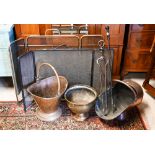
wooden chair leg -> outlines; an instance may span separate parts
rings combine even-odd
[[[151,95],[155,97],[155,88],[149,84],[150,79],[151,79],[155,78],[153,76],[153,72],[155,65],[155,37],[150,51],[151,53],[152,58],[150,68],[147,74],[144,83],[143,81],[143,86]]]

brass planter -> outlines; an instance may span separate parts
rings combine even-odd
[[[74,85],[67,90],[64,95],[65,99],[67,102],[67,104],[71,111],[75,114],[74,119],[78,121],[83,121],[88,118],[90,109],[92,108],[95,103],[95,101],[97,97],[97,93],[94,88],[91,87],[87,85]]]

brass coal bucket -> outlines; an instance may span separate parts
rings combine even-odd
[[[112,120],[116,119],[121,120],[125,120],[126,118],[127,113],[129,110],[130,109],[138,105],[142,102],[143,96],[143,90],[141,86],[137,83],[131,80],[127,79],[122,81],[120,80],[113,80],[112,87],[112,100],[107,100],[112,102],[107,102],[107,105],[103,96],[105,92],[103,92],[99,97],[98,95],[98,99],[96,102],[95,110],[96,110],[97,115],[101,118],[105,120]],[[106,114],[104,113],[107,112]],[[102,99],[103,97],[103,101]]]
[[[37,104],[38,106],[38,110],[37,108],[36,114],[38,118],[44,121],[53,121],[61,116],[62,112],[60,108],[59,109],[59,104],[61,97],[67,88],[68,84],[68,82],[66,78],[62,76],[58,76],[58,74],[54,67],[50,64],[46,63],[41,63],[41,64],[37,66],[37,79],[36,83],[34,83],[27,88],[27,91],[30,93]],[[55,75],[44,79],[40,79],[39,75],[40,71],[40,68],[45,65],[48,66],[54,71]]]

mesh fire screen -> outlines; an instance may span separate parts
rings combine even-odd
[[[69,83],[69,86],[76,84],[84,84],[92,86],[96,89],[99,94],[100,92],[100,71],[96,62],[97,58],[99,58],[103,53],[97,48],[79,48],[79,44],[76,38],[74,45],[78,45],[77,47],[68,48],[64,48],[68,42],[61,42],[61,45],[63,44],[63,46],[58,46],[60,42],[53,45],[52,41],[52,37],[46,36],[38,37],[38,41],[36,37],[30,37],[31,41],[32,42],[28,43],[28,39],[24,40],[19,40],[13,43],[10,48],[10,53],[12,65],[13,75],[14,84],[16,89],[17,98],[19,101],[19,94],[22,93],[22,102],[23,100],[25,110],[32,104],[32,100],[31,96],[27,93],[26,88],[31,84],[36,81],[36,68],[37,64],[45,62],[50,64],[54,66],[58,73],[58,74],[66,77]],[[40,77],[45,78],[55,74],[47,67],[42,67]],[[109,56],[109,54],[113,55],[113,50],[104,49],[105,56]],[[98,41],[102,38],[97,37]]]

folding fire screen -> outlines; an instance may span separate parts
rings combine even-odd
[[[94,48],[82,48],[79,43],[81,42],[77,36],[67,36],[32,36],[25,39],[20,39],[14,42],[10,46],[10,55],[12,66],[14,86],[16,91],[17,101],[22,101],[25,111],[33,102],[31,97],[26,90],[29,85],[36,81],[36,68],[37,64],[45,62],[50,64],[54,66],[58,73],[58,74],[66,77],[69,83],[69,86],[76,84],[84,84],[92,86],[96,89],[99,94],[100,92],[100,70],[96,62],[99,57],[103,56],[103,52],[100,51],[98,45],[94,49],[95,45],[91,46]],[[41,70],[41,78],[45,78],[55,74],[49,68],[43,67]],[[104,49],[104,55],[107,56],[110,54],[113,58],[113,50]],[[97,41],[104,39],[100,36],[96,37]]]

